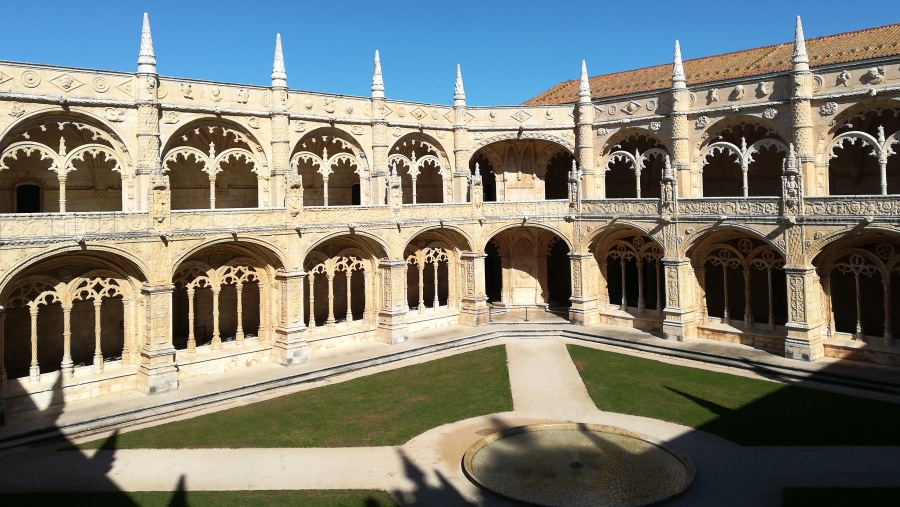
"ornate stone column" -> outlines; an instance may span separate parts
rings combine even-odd
[[[454,202],[465,202],[470,173],[468,164],[470,156],[469,149],[469,134],[466,124],[467,117],[466,106],[466,100],[460,66],[458,64],[454,92],[454,157],[453,190]]]
[[[276,275],[276,280],[281,292],[279,322],[275,330],[275,338],[272,349],[272,360],[282,365],[287,366],[300,364],[308,362],[308,346],[304,336],[307,327],[304,323],[303,305],[304,299],[304,280],[307,274],[303,271],[293,271],[279,270]]]
[[[271,119],[272,135],[271,142],[272,154],[271,168],[256,168],[260,174],[258,191],[259,207],[281,206],[285,199],[285,175],[291,172],[290,163],[290,149],[288,129],[289,126],[287,77],[284,62],[280,34],[277,34],[271,79],[270,98],[269,102]],[[266,169],[271,170],[271,174],[262,174]]]
[[[143,21],[142,32],[136,77],[134,86],[138,120],[136,135],[138,149],[136,161],[135,196],[141,201],[134,204],[134,210],[145,210],[149,209],[148,194],[151,174],[160,172],[160,130],[159,126],[160,112],[158,96],[158,77],[148,16],[145,14]]]
[[[147,394],[156,394],[176,390],[178,386],[177,372],[175,364],[175,350],[172,344],[171,326],[172,316],[172,295],[174,286],[169,283],[159,285],[145,285],[140,289],[146,301],[146,326],[144,339],[140,351],[140,363],[137,376],[137,382],[138,388]]]
[[[690,144],[688,114],[690,110],[690,94],[686,86],[686,77],[684,71],[679,44],[676,40],[675,47],[672,80],[672,141],[674,162],[673,167],[677,176],[675,177],[678,187],[677,195],[684,197],[700,197],[694,194],[692,185],[695,175],[691,170],[690,163]]]
[[[791,98],[793,143],[796,148],[800,166],[800,176],[811,175],[811,178],[804,178],[809,186],[804,189],[806,194],[815,195],[815,179],[816,174],[811,101],[814,89],[813,73],[809,69],[807,52],[799,15],[796,19],[794,47],[791,72],[792,80],[792,94]]]
[[[598,291],[598,287],[600,276],[599,267],[592,253],[586,253],[570,252],[569,256],[571,264],[572,288],[571,304],[569,311],[569,319],[572,323],[586,326],[593,325],[598,322],[600,307],[600,299]]]
[[[583,59],[579,85],[579,99],[576,108],[576,125],[575,129],[576,139],[576,158],[578,162],[578,166],[583,172],[582,186],[584,199],[594,199],[596,192],[596,185],[594,169],[594,137],[593,132],[594,110],[586,65]]]
[[[72,302],[67,303],[63,303],[62,307],[63,315],[63,355],[60,369],[62,377],[67,378],[71,378],[74,374],[74,364],[71,355],[71,316]]]
[[[665,339],[680,341],[689,341],[696,338],[696,325],[697,307],[694,289],[696,283],[693,270],[689,260],[685,258],[674,258],[664,257],[662,261],[664,274],[665,298],[663,329],[663,335]]]
[[[784,266],[787,278],[788,304],[788,321],[786,325],[788,333],[785,342],[785,357],[806,361],[814,361],[824,356],[823,334],[825,321],[823,314],[822,293],[815,268],[811,266],[796,266]]]
[[[379,205],[386,202],[386,189],[385,178],[390,174],[387,161],[389,148],[388,141],[388,129],[385,114],[386,107],[385,102],[384,85],[379,54],[376,49],[371,95],[372,148],[371,189],[370,193],[372,201],[363,205]]]
[[[390,344],[402,343],[408,340],[408,326],[406,320],[406,305],[404,295],[407,281],[404,272],[406,261],[398,259],[394,260],[382,259],[379,264],[382,275],[382,306],[378,313],[378,320],[375,338],[382,342]]]
[[[148,177],[150,190],[149,192],[151,228],[163,237],[171,230],[170,218],[171,216],[171,207],[169,177],[161,172],[155,172]]]
[[[461,256],[464,274],[464,294],[462,295],[459,319],[460,324],[471,326],[477,326],[487,324],[489,320],[485,282],[485,264],[486,254],[482,252],[463,252]]]
[[[260,207],[279,207],[286,202],[286,176],[291,172],[290,161],[290,147],[288,131],[289,119],[287,114],[279,113],[272,113],[272,154],[271,181],[268,182],[269,192],[265,192],[260,188],[259,197]],[[287,91],[273,90],[273,94],[278,93],[287,93]],[[267,197],[270,201],[265,204],[262,200]],[[261,177],[259,181],[262,186],[265,179]],[[258,168],[261,173],[266,168]]]
[[[395,215],[399,213],[403,205],[402,202],[403,198],[402,193],[402,182],[401,177],[396,173],[396,164],[391,170],[386,178],[387,182],[387,203],[390,209]]]

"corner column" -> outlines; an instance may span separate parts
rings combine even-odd
[[[462,298],[459,319],[460,324],[471,326],[479,326],[489,323],[489,319],[485,281],[485,264],[486,254],[482,252],[463,252],[461,256],[465,278],[465,292]]]
[[[696,304],[692,282],[694,274],[689,260],[685,258],[662,258],[665,281],[666,304],[664,308],[663,335],[665,339],[676,341],[689,341],[696,338]]]
[[[386,177],[390,174],[387,161],[389,148],[388,141],[388,125],[384,118],[385,100],[381,98],[372,98],[372,166],[370,170],[370,197],[371,201],[363,204],[368,205],[380,205],[386,203]]]
[[[260,207],[280,207],[286,200],[285,190],[286,186],[286,176],[291,172],[290,163],[290,147],[288,130],[289,124],[289,116],[284,112],[272,112],[272,157],[271,180],[266,177],[260,177],[259,199]],[[287,90],[273,90],[273,95],[287,94]],[[263,168],[258,168],[261,173]],[[268,184],[268,188],[263,187]]]
[[[308,345],[305,339],[305,332],[307,328],[304,322],[303,306],[304,298],[304,280],[307,272],[279,270],[276,274],[276,282],[279,286],[280,292],[280,318],[275,330],[275,338],[272,349],[272,360],[284,366],[302,364],[308,362]]]
[[[600,278],[599,267],[592,253],[583,253],[571,252],[569,256],[571,264],[572,288],[571,305],[569,311],[569,319],[572,323],[584,326],[594,325],[598,322],[600,310],[598,284]]]
[[[140,363],[137,376],[137,382],[140,390],[147,394],[156,394],[176,390],[178,386],[177,370],[175,360],[175,350],[172,344],[171,326],[172,318],[172,295],[174,286],[170,284],[161,285],[144,285],[141,290],[146,300],[146,331],[140,352]]]
[[[408,325],[405,318],[407,313],[404,296],[406,287],[406,280],[405,271],[406,261],[400,260],[382,259],[379,264],[382,276],[382,304],[378,314],[378,321],[376,331],[376,339],[384,343],[391,344],[401,343],[408,340]]]
[[[784,266],[787,279],[788,303],[789,318],[786,327],[788,332],[785,342],[785,357],[805,361],[814,361],[824,356],[823,333],[825,329],[823,295],[815,268],[811,266]]]

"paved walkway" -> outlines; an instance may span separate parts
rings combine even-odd
[[[506,339],[514,411],[465,420],[432,429],[398,447],[316,449],[121,450],[86,452],[55,452],[52,448],[16,449],[0,454],[0,491],[77,490],[174,491],[180,484],[189,490],[306,489],[386,489],[401,503],[411,505],[508,505],[502,500],[486,496],[463,476],[459,461],[467,448],[485,434],[502,428],[543,421],[574,421],[618,426],[668,442],[685,452],[694,461],[698,476],[685,494],[664,504],[675,506],[721,505],[746,506],[780,505],[784,486],[900,486],[900,447],[742,447],[709,434],[658,420],[605,412],[595,408],[564,346],[572,340],[557,338]],[[860,426],[846,431],[864,431],[864,425],[889,422],[860,422]]]

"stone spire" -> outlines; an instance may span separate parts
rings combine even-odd
[[[805,71],[809,69],[808,62],[809,62],[800,16],[797,16],[796,21],[795,30],[794,49],[792,57],[792,70],[797,71]]]
[[[587,103],[591,102],[591,93],[588,75],[586,67],[586,63],[584,59],[582,62],[578,93],[580,103]]]
[[[466,106],[466,100],[462,77],[461,73],[461,69],[459,64],[457,64],[454,93],[454,106]]]
[[[151,33],[148,14],[144,12],[140,48],[138,59],[138,73],[146,73],[157,74],[156,64],[156,60],[153,48]]]
[[[379,50],[375,50],[374,69],[371,90],[372,94],[371,97],[383,99],[385,97],[384,92],[384,85],[380,60]]]
[[[672,77],[672,87],[678,89],[682,89],[686,88],[686,83],[685,85],[686,78],[683,65],[679,42],[677,39],[675,42],[674,59]]]
[[[273,66],[271,77],[271,87],[288,87],[286,82],[287,78],[284,62],[280,32],[276,36],[276,41]]]

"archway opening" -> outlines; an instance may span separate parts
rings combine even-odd
[[[502,273],[502,263],[498,247],[494,241],[489,241],[485,247],[485,252],[486,256],[485,263],[485,280],[486,294],[489,303],[500,302],[502,299],[503,280]]]
[[[563,240],[555,239],[551,244],[547,260],[548,282],[548,304],[551,309],[568,309],[571,304],[570,299],[572,295],[571,284],[571,261],[569,257],[570,250]]]
[[[890,140],[900,138],[900,109],[880,109],[865,111],[847,119],[835,132],[836,141],[829,154],[828,165],[829,195],[882,195],[882,177],[886,185],[885,194],[900,194],[900,158],[889,147]]]
[[[571,168],[574,157],[566,151],[560,151],[551,158],[547,164],[545,175],[545,186],[544,199],[548,200],[555,199],[564,199],[568,198],[568,174]]]
[[[607,300],[610,305],[624,311],[636,311],[654,310],[661,315],[665,299],[665,289],[663,278],[662,264],[663,250],[651,237],[626,229],[612,233],[611,237],[600,242],[594,249],[595,257],[605,276],[607,291]]]
[[[606,166],[605,180],[606,198],[660,198],[661,179],[667,153],[664,145],[657,138],[641,133],[633,133],[612,146]]]
[[[731,197],[780,196],[782,191],[782,166],[789,147],[772,130],[764,126],[752,123],[738,123],[726,127],[713,136],[701,154],[703,165],[703,197]]]
[[[482,183],[483,201],[488,202],[492,202],[497,201],[497,183],[494,168],[487,157],[483,153],[479,153],[470,160],[470,174],[474,175],[477,170],[481,177]]]
[[[569,307],[571,294],[571,271],[568,246],[561,237],[550,231],[534,227],[525,226],[499,232],[485,245],[485,251],[488,257],[485,266],[485,284],[489,299],[493,303],[505,306],[535,306],[560,309]],[[498,263],[500,274],[499,284],[497,278]],[[499,301],[494,300],[499,291]],[[555,308],[557,302],[560,306]]]
[[[185,126],[172,136],[164,150],[162,165],[170,180],[172,209],[255,208],[259,206],[259,175],[269,169],[259,157],[263,152],[249,134],[224,122],[205,120]]]
[[[137,286],[143,278],[137,266],[121,257],[99,251],[53,256],[25,269],[4,288],[2,302],[5,312],[0,346],[4,347],[3,357],[9,378],[30,377],[32,382],[39,382],[41,374],[57,371],[64,377],[72,377],[78,368],[92,368],[95,374],[102,373],[108,363],[119,362],[127,367],[135,365],[139,345],[144,329],[134,317],[140,296]]]

